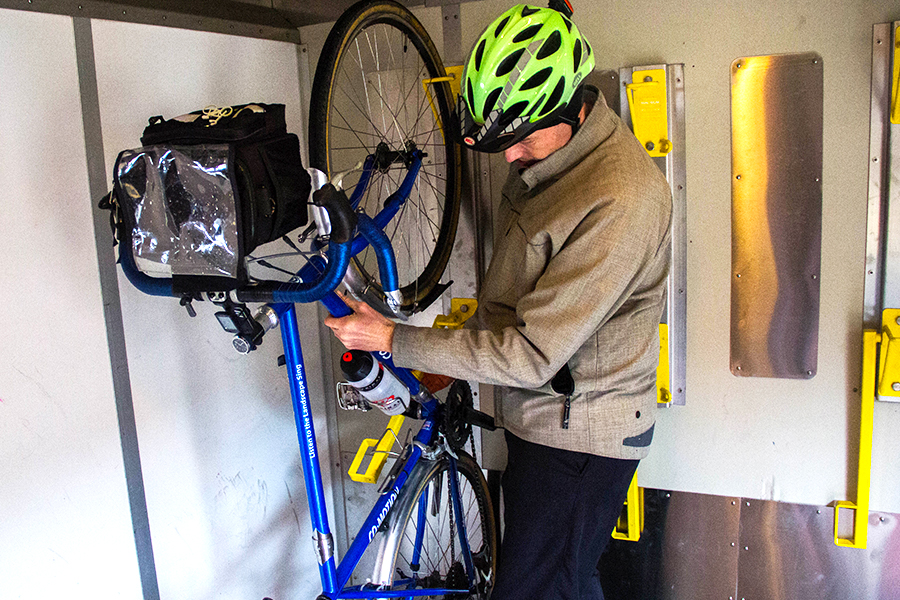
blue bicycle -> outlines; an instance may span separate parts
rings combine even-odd
[[[460,150],[444,129],[451,120],[449,79],[425,30],[407,9],[390,0],[364,1],[348,9],[329,35],[315,76],[310,124],[312,169],[301,168],[297,138],[284,131],[283,106],[258,104],[210,108],[169,120],[153,118],[142,136],[143,148],[122,152],[116,162],[114,191],[100,205],[112,211],[122,269],[131,283],[147,294],[179,297],[193,317],[193,301],[209,300],[219,307],[216,316],[243,354],[253,351],[270,328],[280,327],[298,434],[316,552],[323,588],[319,600],[346,598],[489,598],[497,561],[497,529],[486,482],[475,460],[463,449],[474,425],[493,429],[493,419],[475,410],[463,389],[441,403],[408,370],[396,367],[388,354],[373,357],[408,389],[411,401],[403,414],[421,420],[421,427],[397,458],[376,502],[343,559],[337,564],[326,506],[294,303],[321,301],[335,317],[351,313],[334,290],[341,284],[382,312],[402,319],[432,303],[447,287],[439,282],[452,247],[459,212]],[[375,568],[366,585],[347,585],[365,550],[376,546]],[[315,221],[295,239],[290,235],[305,223],[308,201]],[[278,252],[262,253],[272,242],[284,245]],[[246,303],[263,304],[254,313]]]

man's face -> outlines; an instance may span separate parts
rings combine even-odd
[[[553,126],[535,131],[519,142],[508,148],[503,152],[508,163],[515,163],[520,168],[526,168],[545,158],[563,146],[572,138],[572,127],[564,122]]]

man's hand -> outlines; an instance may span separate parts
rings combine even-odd
[[[395,324],[363,302],[357,301],[345,293],[342,298],[354,314],[341,318],[329,317],[324,320],[324,324],[330,328],[341,342],[347,349],[354,350],[391,352],[393,335]]]

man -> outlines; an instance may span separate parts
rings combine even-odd
[[[505,12],[480,36],[466,65],[459,111],[464,143],[478,151],[503,152],[512,166],[503,190],[493,255],[479,298],[479,328],[454,331],[417,328],[391,322],[367,306],[350,301],[353,316],[325,321],[347,348],[392,352],[396,365],[497,385],[496,418],[506,431],[509,460],[503,479],[505,530],[493,600],[602,599],[596,566],[609,538],[639,460],[647,454],[655,420],[658,325],[663,309],[669,258],[671,198],[666,180],[634,137],[595,90],[582,82],[595,66],[592,49],[572,22],[556,11],[519,5]],[[574,384],[574,393],[565,396],[566,381]]]

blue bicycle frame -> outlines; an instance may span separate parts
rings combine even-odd
[[[441,588],[397,589],[397,585],[414,586],[415,580],[395,582],[394,589],[386,590],[363,586],[347,587],[352,573],[400,495],[414,468],[423,456],[423,449],[432,446],[437,440],[437,423],[441,408],[437,400],[426,392],[421,393],[420,383],[409,370],[396,367],[388,354],[379,353],[375,356],[404,383],[419,403],[423,423],[405,462],[393,481],[389,490],[381,494],[340,564],[335,564],[332,535],[330,531],[304,365],[294,302],[321,301],[333,316],[347,316],[352,312],[333,290],[339,285],[350,259],[371,244],[376,251],[384,292],[396,292],[398,288],[396,264],[390,242],[382,230],[401,208],[411,192],[421,165],[422,153],[417,150],[412,153],[408,171],[398,190],[389,196],[384,206],[373,219],[359,212],[359,235],[348,243],[328,245],[328,263],[320,256],[313,256],[298,274],[301,284],[265,282],[252,288],[267,295],[278,314],[301,454],[301,458],[324,595],[329,600],[356,598],[407,598],[465,593],[470,590]],[[130,252],[120,250],[120,262],[129,281],[144,293],[160,296],[174,296],[171,280],[153,278],[139,271]],[[475,583],[475,571],[466,535],[464,519],[459,518],[456,524],[470,587]],[[374,170],[374,157],[369,156],[350,202],[351,208],[356,209]],[[458,474],[456,460],[448,453],[452,507],[456,514],[462,514],[458,492]],[[414,554],[417,561],[424,532],[424,519],[419,519]],[[424,498],[419,500],[420,515],[425,509]]]
[[[429,447],[436,441],[439,403],[429,395],[422,404],[423,425],[416,436],[408,457],[389,489],[379,497],[340,564],[335,564],[332,539],[328,520],[308,391],[294,304],[273,304],[279,318],[301,453],[301,460],[319,561],[319,566],[324,596],[330,599],[371,598],[405,598],[463,593],[470,590],[438,588],[380,590],[363,586],[346,587],[356,566],[402,491],[414,467],[422,457],[422,447]],[[467,540],[464,519],[459,518],[456,524],[470,587],[475,582],[475,571]],[[378,353],[377,357],[416,393],[420,390],[418,381],[408,370],[394,366],[389,354]],[[456,461],[448,454],[453,511],[462,515],[459,497]],[[335,316],[344,316],[350,312],[346,305],[335,295],[322,301]],[[421,546],[426,521],[420,518],[417,523],[414,563]],[[425,497],[419,499],[420,515],[425,513]],[[400,584],[414,584],[409,580]]]

